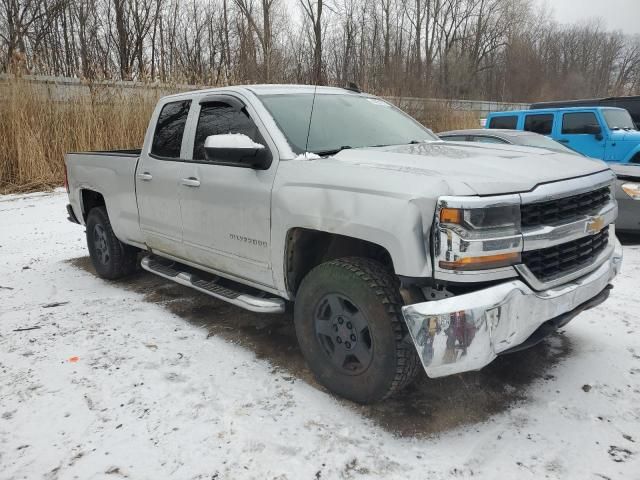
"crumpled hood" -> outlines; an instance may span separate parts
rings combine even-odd
[[[540,184],[563,180],[596,173],[608,169],[607,165],[601,161],[576,155],[557,153],[542,149],[509,145],[502,146],[477,144],[464,142],[435,142],[376,148],[365,148],[344,150],[335,156],[335,160],[369,167],[443,178],[455,189],[455,184],[462,183],[479,195],[492,195],[530,191]]]

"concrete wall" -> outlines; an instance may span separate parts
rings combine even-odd
[[[41,88],[43,93],[58,101],[68,101],[79,96],[92,94],[99,99],[101,95],[106,99],[115,94],[122,96],[138,96],[143,95],[155,98],[168,94],[205,88],[205,85],[169,84],[134,82],[130,81],[103,81],[87,83],[75,78],[28,75],[20,78]],[[529,104],[523,103],[510,103],[476,100],[442,99],[410,97],[387,97],[389,101],[401,106],[406,106],[411,110],[426,107],[430,104],[441,106],[443,105],[454,110],[474,112],[481,118],[495,111],[529,109]],[[0,74],[0,99],[5,98],[11,94],[9,81],[14,77],[6,74]]]

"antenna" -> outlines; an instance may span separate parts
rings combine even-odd
[[[308,130],[304,154],[306,155],[308,152],[308,148],[310,133],[311,124],[312,120],[313,113],[315,101],[317,89],[317,85],[318,84],[314,85],[314,90],[311,108],[309,121]]]

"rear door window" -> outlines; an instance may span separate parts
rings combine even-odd
[[[191,103],[190,99],[184,101],[167,103],[162,109],[157,122],[152,144],[151,153],[157,156],[167,158],[179,158],[185,126]]]
[[[262,145],[266,144],[256,125],[246,112],[245,109],[240,110],[236,107],[220,101],[202,104],[196,130],[194,145],[193,156],[194,160],[205,161],[205,155],[204,144],[207,137],[212,135],[227,134],[231,133],[236,134],[243,134],[249,137],[253,141]]]
[[[468,137],[466,136],[457,135],[453,136],[445,136],[441,137],[442,140],[449,141],[468,141]]]
[[[554,116],[553,114],[537,114],[533,115],[526,115],[525,120],[524,130],[527,131],[537,133],[543,135],[550,135],[552,132]]]
[[[590,126],[599,126],[598,120],[593,112],[580,112],[576,113],[566,113],[563,117],[562,134],[587,134],[591,133]]]
[[[473,142],[482,143],[486,143],[503,144],[507,144],[508,142],[502,139],[496,137],[484,136],[473,136],[475,137],[471,137]]]
[[[489,129],[516,129],[517,127],[518,117],[514,115],[515,116],[498,116],[491,118],[489,125]]]

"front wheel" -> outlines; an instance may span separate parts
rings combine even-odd
[[[294,318],[298,342],[310,368],[320,383],[333,392],[348,399],[365,404],[377,402],[399,391],[413,380],[420,368],[414,345],[406,341],[407,329],[401,314],[402,299],[392,276],[380,263],[365,258],[347,258],[335,260],[319,265],[304,278],[296,297]]]
[[[93,266],[100,277],[108,279],[117,279],[133,273],[137,267],[137,249],[121,242],[115,235],[112,229],[106,209],[102,207],[95,207],[89,213],[86,223],[86,235],[88,247]]]

